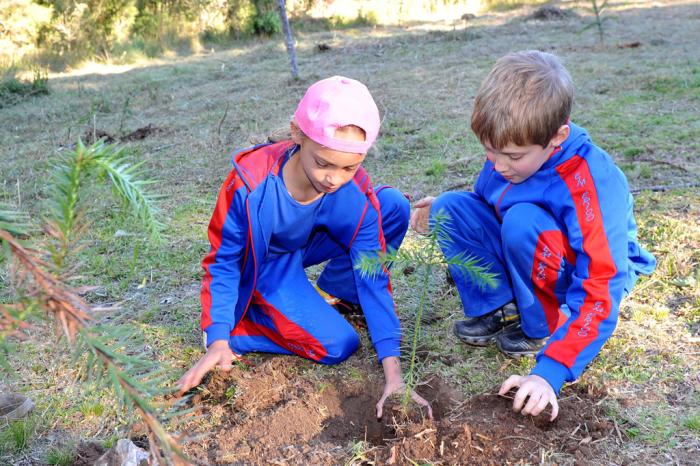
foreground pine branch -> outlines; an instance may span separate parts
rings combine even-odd
[[[51,273],[51,265],[41,259],[40,251],[26,248],[6,230],[0,230],[0,241],[9,249],[12,260],[16,287],[36,306],[42,309],[56,324],[56,333],[64,335],[76,351],[76,355],[83,352],[78,349],[88,350],[87,374],[93,372],[99,383],[105,373],[105,382],[109,383],[125,407],[136,410],[151,432],[149,439],[152,456],[172,464],[189,464],[177,442],[166,430],[157,418],[159,411],[145,398],[165,394],[152,383],[148,386],[138,381],[152,379],[161,373],[151,361],[122,354],[109,346],[109,337],[120,337],[119,332],[107,332],[94,325],[95,321],[91,314],[91,307],[72,289],[63,283],[60,278]],[[16,312],[22,305],[4,305],[0,314],[0,337],[16,335],[19,329],[30,326]]]
[[[159,219],[160,212],[157,206],[158,196],[147,191],[148,186],[156,182],[146,177],[141,164],[132,164],[124,148],[107,144],[100,140],[87,147],[78,139],[75,149],[60,156],[52,165],[48,227],[52,236],[59,240],[51,250],[54,262],[61,266],[67,257],[75,253],[71,248],[89,225],[86,219],[80,195],[85,185],[107,178],[111,185],[113,194],[124,206],[126,211],[138,219],[153,240],[160,241],[163,225]]]

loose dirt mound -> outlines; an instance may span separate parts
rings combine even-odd
[[[435,464],[502,464],[508,462],[539,462],[542,454],[563,454],[573,461],[591,456],[597,440],[610,435],[613,426],[598,416],[593,403],[584,395],[574,395],[562,400],[560,417],[552,424],[547,419],[522,416],[511,411],[511,400],[487,394],[463,402],[458,393],[435,377],[418,390],[433,403],[435,419],[431,421],[414,412],[407,420],[397,405],[385,407],[385,417],[379,422],[374,417],[374,406],[381,393],[383,382],[379,368],[355,359],[349,369],[355,376],[334,376],[323,380],[299,373],[310,363],[289,357],[272,357],[253,367],[236,367],[229,373],[215,374],[206,385],[206,390],[193,400],[204,418],[221,420],[185,447],[186,452],[198,463],[219,464],[273,464],[326,465],[345,464],[352,455],[351,448],[355,444],[355,465],[371,460],[378,464],[410,464],[428,462]]]
[[[406,464],[427,462],[433,464],[468,464],[481,465],[519,463],[540,463],[542,453],[549,455],[558,453],[573,456],[576,461],[594,457],[595,441],[608,436],[613,429],[613,425],[598,417],[590,400],[574,396],[561,402],[561,411],[558,419],[551,423],[544,417],[533,418],[515,413],[511,408],[512,400],[486,394],[474,398],[447,417],[432,422],[408,423],[397,431],[397,438],[384,454],[379,457],[380,464]]]
[[[82,137],[84,144],[89,145],[99,140],[103,140],[107,144],[112,144],[118,141],[123,142],[131,142],[145,139],[162,131],[163,129],[149,123],[147,126],[141,127],[119,138],[101,129],[87,128]]]
[[[536,10],[530,15],[525,18],[527,20],[554,21],[572,18],[576,18],[579,16],[573,11],[559,8],[552,5],[544,5]]]
[[[82,441],[77,445],[76,452],[76,456],[74,459],[73,466],[91,466],[105,453],[107,449],[99,443],[87,441]]]

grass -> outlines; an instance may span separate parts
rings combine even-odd
[[[7,422],[0,428],[0,456],[23,452],[29,447],[34,437],[40,422],[38,417],[33,414],[26,418]]]
[[[39,69],[35,69],[31,81],[18,77],[15,69],[10,68],[2,72],[3,76],[0,79],[0,109],[18,104],[34,96],[46,95],[50,93],[50,88],[48,84],[48,80],[47,73]]]
[[[344,74],[365,81],[377,99],[383,118],[381,138],[364,163],[376,184],[390,183],[417,198],[458,185],[468,188],[481,168],[484,150],[468,128],[474,92],[497,57],[511,50],[541,48],[559,53],[574,77],[578,91],[573,118],[625,169],[633,189],[696,180],[699,174],[698,61],[695,51],[700,34],[690,18],[698,7],[669,1],[657,9],[641,1],[615,13],[620,20],[606,24],[606,45],[600,46],[594,33],[573,34],[569,22],[538,23],[515,21],[528,11],[518,10],[481,17],[454,31],[452,24],[310,33],[297,37],[302,83],[289,83],[285,50],[279,40],[248,42],[220,52],[151,60],[128,68],[49,76],[49,94],[23,97],[16,105],[1,107],[0,148],[0,200],[39,218],[47,196],[45,178],[53,161],[82,135],[97,128],[119,136],[151,123],[163,130],[145,139],[127,143],[131,155],[161,181],[152,188],[164,196],[165,244],[153,244],[117,211],[109,196],[97,189],[90,198],[89,217],[98,219],[87,234],[79,261],[80,282],[100,287],[86,296],[93,303],[121,303],[119,314],[104,317],[129,320],[143,333],[155,359],[179,365],[183,371],[202,355],[198,318],[199,262],[209,248],[205,233],[217,191],[229,168],[231,151],[285,124],[308,83],[331,74]],[[641,240],[659,259],[656,274],[642,280],[623,304],[616,333],[573,390],[597,392],[626,436],[622,445],[610,445],[601,461],[652,463],[689,460],[685,453],[700,445],[700,401],[693,390],[698,370],[697,338],[700,331],[700,195],[697,189],[674,189],[664,192],[643,192],[637,196],[636,210]],[[128,434],[132,418],[119,412],[109,394],[81,389],[67,354],[57,350],[50,330],[40,327],[9,355],[17,374],[3,373],[0,389],[22,390],[36,396],[42,423],[2,429],[0,462],[27,464],[15,447],[19,445],[41,459],[78,439],[95,437],[109,444]],[[422,373],[436,373],[467,396],[494,390],[509,374],[527,372],[533,360],[507,360],[493,348],[468,348],[451,336],[451,324],[462,315],[461,302],[440,268],[435,274],[432,306],[440,319],[424,327],[426,363]],[[381,377],[380,372],[368,374],[353,359],[334,368],[306,364],[293,376],[323,381],[331,374],[343,374],[349,384],[364,384]],[[416,302],[411,277],[396,274],[392,281],[400,316]],[[196,425],[220,429],[228,417],[223,412]],[[346,456],[360,464],[370,445],[359,445]],[[369,341],[363,337],[362,358],[372,359]],[[329,43],[331,50],[322,54],[314,50],[317,42]],[[0,297],[11,293],[1,275]],[[618,48],[636,39],[643,43],[637,48]],[[409,233],[406,247],[417,242]]]
[[[74,464],[76,457],[76,452],[74,447],[70,446],[65,446],[50,450],[46,456],[45,461],[47,465],[54,466],[70,466]]]

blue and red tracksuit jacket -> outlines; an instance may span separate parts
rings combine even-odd
[[[201,329],[207,333],[207,343],[219,340],[228,340],[232,331],[245,315],[251,304],[259,275],[260,264],[265,261],[270,241],[271,229],[269,212],[273,205],[266,193],[273,177],[281,176],[279,169],[285,159],[299,149],[291,140],[276,143],[259,145],[235,154],[232,161],[234,167],[223,184],[207,232],[212,247],[202,263],[204,274],[201,289]],[[365,256],[376,256],[386,250],[379,203],[367,174],[361,166],[352,180],[333,193],[327,195],[326,204],[333,202],[333,212],[338,212],[333,221],[322,226],[330,236],[347,251],[354,266]],[[364,311],[370,335],[379,359],[400,355],[400,325],[395,310],[388,271],[384,268],[371,275],[362,274],[355,267],[354,276],[361,307]]]
[[[532,372],[548,380],[557,392],[564,382],[576,380],[587,365],[597,354],[616,326],[620,302],[624,294],[629,291],[639,273],[650,274],[655,266],[655,259],[638,245],[636,224],[633,214],[633,202],[626,178],[608,154],[593,144],[586,131],[571,123],[571,133],[562,146],[534,175],[519,184],[512,184],[496,172],[492,162],[487,161],[475,185],[475,192],[493,207],[499,219],[513,206],[519,203],[532,203],[550,212],[565,234],[572,252],[573,270],[566,296],[570,317],[551,335],[546,346],[537,356],[537,362]]]

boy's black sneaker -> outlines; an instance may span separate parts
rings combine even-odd
[[[546,338],[538,339],[533,339],[524,334],[519,323],[503,332],[495,338],[498,349],[503,353],[512,358],[518,358],[524,356],[536,355],[545,345]]]
[[[486,346],[491,342],[508,327],[519,322],[519,315],[517,307],[514,303],[509,303],[488,314],[482,316],[456,322],[454,328],[454,334],[461,340],[468,344],[478,346]]]

